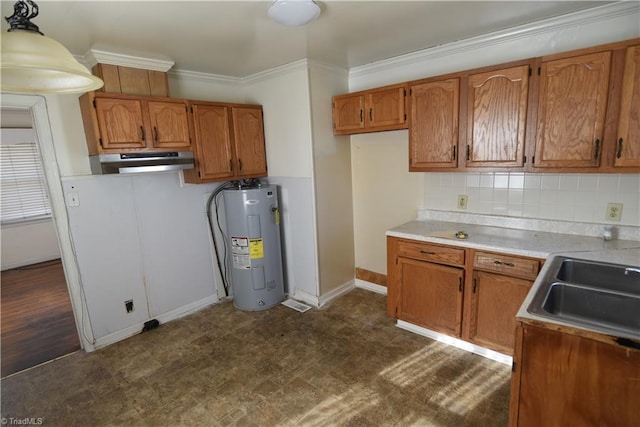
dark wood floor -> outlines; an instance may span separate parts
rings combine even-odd
[[[0,303],[1,317],[1,376],[3,377],[72,352],[80,348],[65,278],[60,260],[56,260],[1,272],[1,299]]]

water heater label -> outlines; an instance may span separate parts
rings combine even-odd
[[[251,265],[249,247],[249,241],[248,237],[231,237],[231,242],[233,263],[233,267],[237,269],[250,269]]]
[[[264,247],[262,238],[253,238],[249,240],[249,248],[250,258],[253,259],[264,258]]]

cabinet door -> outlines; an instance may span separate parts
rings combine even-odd
[[[496,274],[483,272],[474,272],[470,306],[466,314],[469,318],[469,333],[468,340],[482,346],[487,347],[508,354],[513,354],[515,338],[515,332],[517,324],[515,316],[519,308],[522,304],[533,282]]]
[[[628,47],[626,55],[621,102],[620,115],[618,127],[618,137],[614,162],[614,166],[619,167],[640,167],[640,45]]]
[[[129,148],[145,148],[147,136],[144,125],[142,110],[142,104],[141,100],[109,98],[96,98],[95,101],[97,119],[100,132],[100,143],[105,150]]]
[[[255,177],[267,175],[267,169],[265,145],[262,110],[260,107],[232,107],[233,125],[235,148],[237,163],[236,175],[239,177]]]
[[[594,340],[553,330],[525,325],[520,349],[516,361],[513,383],[518,388],[511,393],[517,398],[512,400],[511,411],[511,425],[520,427],[557,426],[621,426],[630,427],[638,425],[638,398],[640,394],[640,350]]]
[[[197,104],[193,104],[193,119],[197,153],[197,165],[200,180],[220,180],[231,177],[233,173],[233,164],[228,107]]]
[[[463,283],[464,277],[464,269],[457,268],[403,258],[398,258],[398,263],[400,290],[398,313],[398,318],[440,332],[459,337],[461,330]]]
[[[364,129],[364,96],[361,95],[357,96],[334,97],[333,102],[333,113],[334,133],[339,134],[357,133],[357,131]]]
[[[529,65],[524,65],[512,68],[470,75],[468,79],[468,98],[466,164],[469,167],[489,166],[494,167],[522,167],[524,163],[524,150],[528,95]]]
[[[156,148],[190,148],[189,124],[186,103],[182,101],[178,102],[165,102],[149,101],[147,104],[150,118],[152,137],[152,145]]]
[[[600,161],[609,83],[611,51],[560,59],[542,63],[538,104],[537,142],[534,167],[597,167]]]
[[[416,85],[411,88],[411,118],[409,131],[410,171],[417,171],[435,168],[455,168],[457,163],[459,101],[459,78],[445,80]]]
[[[398,87],[372,91],[366,94],[365,103],[366,108],[365,115],[365,127],[374,128],[398,125],[402,125],[406,123],[405,99],[406,93],[406,88],[403,86]]]

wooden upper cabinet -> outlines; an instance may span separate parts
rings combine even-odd
[[[542,62],[540,72],[536,145],[534,167],[538,168],[547,167],[565,168],[598,167],[601,156],[607,106],[611,57],[611,51],[595,53]]]
[[[99,92],[162,97],[169,97],[169,90],[167,73],[158,71],[142,69],[98,63],[92,69],[92,73],[103,80],[104,86],[98,90]]]
[[[94,105],[99,131],[99,145],[103,150],[138,149],[146,148],[147,140],[147,132],[143,115],[143,110],[142,101],[138,99],[104,98],[96,98]]]
[[[225,104],[209,102],[193,102],[191,104],[195,139],[196,155],[195,169],[184,171],[185,182],[198,183],[260,177],[267,175],[267,168],[262,109],[260,105]]]
[[[267,167],[263,122],[262,107],[258,106],[250,106],[242,107],[234,106],[232,109],[232,116],[234,140],[237,163],[237,173],[238,177],[254,177],[267,175]]]
[[[422,83],[410,87],[409,165],[409,171],[422,171],[434,169],[453,168],[457,167],[459,100],[460,78],[454,78],[445,80]]]
[[[620,106],[620,112],[614,161],[614,167],[640,167],[640,45],[636,45],[628,48],[626,54]]]
[[[230,127],[229,107],[224,106],[192,103],[194,133],[196,144],[196,169],[184,171],[186,182],[192,182],[223,180],[233,174],[233,164]]]
[[[406,85],[400,85],[400,86],[377,90],[369,91],[365,96],[365,127],[373,129],[377,129],[398,126],[406,126],[406,120],[405,102],[406,92]]]
[[[141,97],[129,95],[98,93],[91,92],[81,96],[79,101],[90,155],[114,153],[161,151],[191,151],[191,134],[186,100],[166,98]]]
[[[151,134],[153,147],[164,148],[190,148],[191,145],[189,127],[189,122],[186,101],[180,100],[170,102],[166,101],[161,102],[155,101],[148,101],[148,107],[152,136]]]
[[[360,95],[350,96],[334,97],[333,104],[333,111],[334,133],[337,134],[341,134],[358,133],[356,132],[364,128],[364,96]]]
[[[469,75],[467,79],[467,133],[465,153],[467,167],[524,167],[524,154],[530,69],[529,64],[515,67]]]
[[[406,102],[406,84],[400,84],[333,97],[332,102],[333,114],[333,126],[335,135],[363,133],[369,132],[400,129],[407,129]]]

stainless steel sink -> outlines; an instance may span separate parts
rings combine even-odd
[[[564,259],[561,264],[556,276],[557,281],[575,283],[598,288],[624,292],[634,292],[640,294],[640,272],[635,271],[631,268],[619,265],[594,262],[572,259]]]
[[[527,309],[530,313],[572,326],[594,330],[598,332],[640,339],[640,270],[627,266],[561,257],[556,257],[541,279],[542,281]]]

